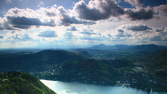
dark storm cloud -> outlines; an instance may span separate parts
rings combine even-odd
[[[134,10],[130,10],[126,12],[131,19],[134,20],[147,20],[153,18],[154,14],[154,11],[151,9],[148,10],[144,9],[140,9],[136,11]]]
[[[90,0],[89,3],[90,4],[87,4],[83,1],[81,1],[75,4],[74,9],[77,13],[80,18],[90,20],[95,20],[106,19],[110,17],[111,16],[117,16],[122,15],[124,11],[119,7],[111,0]]]
[[[29,28],[31,26],[51,26],[55,25],[51,22],[45,22],[47,23],[42,22],[37,18],[31,18],[23,17],[19,17],[9,16],[11,17],[7,17],[7,19],[8,23],[14,26],[15,27],[25,29],[25,28]]]
[[[127,29],[134,31],[139,31],[152,30],[150,27],[144,25],[140,25],[138,26],[132,26]]]
[[[54,31],[43,31],[45,32],[41,32],[38,36],[42,37],[51,38],[56,37],[57,36]]]

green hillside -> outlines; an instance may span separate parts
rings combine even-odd
[[[30,75],[25,73],[15,72],[1,72],[0,75],[0,94],[56,94],[44,85],[37,79],[34,77]]]

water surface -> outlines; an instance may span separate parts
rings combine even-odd
[[[45,84],[47,86],[54,91],[59,94],[149,94],[143,91],[131,88],[121,87],[105,86],[101,86],[91,85],[76,83],[71,83],[56,81],[45,80],[41,80],[41,82]],[[163,93],[154,92],[152,93],[150,94],[167,94],[167,93]]]

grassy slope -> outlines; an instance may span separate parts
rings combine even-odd
[[[5,72],[7,73],[1,72],[0,75],[0,94],[57,94],[55,93],[42,84],[39,80],[33,77],[32,76],[25,73],[13,72]]]

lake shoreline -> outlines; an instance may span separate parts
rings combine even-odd
[[[92,94],[90,93],[95,94],[103,94],[105,91],[105,94],[124,94],[122,93],[127,94],[148,94],[147,92],[140,90],[132,88],[117,86],[106,86],[94,85],[86,84],[74,83],[70,83],[58,81],[46,80],[41,79],[40,81],[47,86],[52,90],[58,93],[59,94]],[[167,94],[167,92],[156,92],[153,91],[153,92],[149,94]]]

